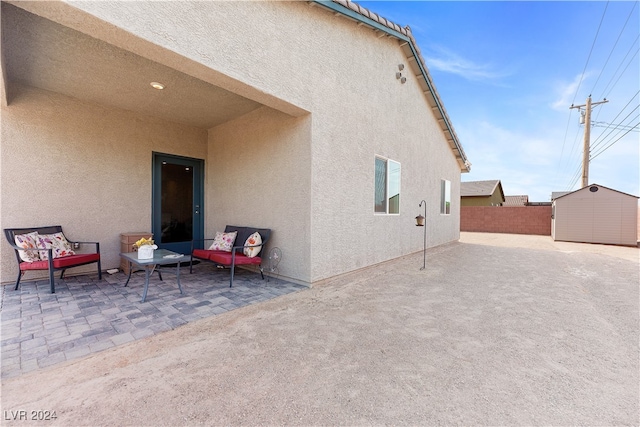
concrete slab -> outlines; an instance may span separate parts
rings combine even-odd
[[[639,425],[639,265],[637,259],[579,250],[564,251],[526,247],[511,247],[492,235],[491,242],[455,243],[428,250],[427,269],[421,272],[422,252],[327,281],[316,287],[190,323],[173,330],[2,381],[3,410],[56,410],[57,425],[464,425]],[[23,421],[6,420],[4,425],[25,425]]]

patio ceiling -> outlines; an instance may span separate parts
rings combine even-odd
[[[213,127],[259,108],[262,104],[248,99],[174,69],[28,12],[15,6],[2,2],[2,46],[6,83],[11,100],[19,97],[19,84],[31,86],[63,94],[78,99],[206,129]],[[165,85],[165,90],[152,89],[150,82],[159,82]]]

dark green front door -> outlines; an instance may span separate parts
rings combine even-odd
[[[204,177],[203,170],[204,164],[203,160],[158,153],[153,153],[153,182],[152,213],[152,230],[155,242],[161,248],[184,254],[190,254],[191,240],[203,239],[203,197]]]

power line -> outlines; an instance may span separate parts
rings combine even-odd
[[[609,92],[610,93],[617,84],[620,79],[624,74],[624,73],[629,66],[633,61],[636,55],[637,56],[640,51],[640,49],[638,49],[633,56],[629,61],[620,75],[617,79],[613,86],[611,88]]]
[[[573,99],[572,104],[574,104],[583,79],[589,62],[596,42],[598,37],[599,32],[603,21],[606,14],[606,11],[608,7],[609,2],[608,0],[604,10],[595,36],[592,45],[586,62],[582,73],[580,79],[576,92]]]
[[[562,164],[562,160],[566,141],[568,132],[571,119],[571,114],[572,112],[570,110],[570,114],[568,119],[562,146],[560,158],[558,164],[558,168],[556,169],[556,173],[553,181],[556,182],[557,180],[558,174],[560,171]]]
[[[578,162],[577,165],[575,172],[572,175],[568,184],[567,189],[570,190],[576,185],[578,180],[581,176],[581,166],[582,166],[580,162]]]
[[[579,137],[581,134],[579,125],[576,130],[576,135],[575,133],[573,144],[570,153],[570,155],[573,155],[577,150],[578,145],[577,144],[578,139],[579,141]]]
[[[612,122],[616,122],[616,120],[635,98],[640,94],[640,90],[638,90],[631,98],[628,102],[617,115],[613,118]],[[596,147],[604,142],[602,141],[598,142],[607,129],[604,129],[598,138],[594,141],[594,145],[592,147],[592,149],[598,148]],[[629,113],[620,123],[621,123],[634,111],[639,107],[637,107]],[[612,133],[610,132],[605,138],[609,136]]]
[[[592,121],[592,127],[598,127],[611,128],[617,130],[629,130],[629,129],[633,130],[636,126],[631,126],[619,124],[614,124],[603,122],[596,121]]]
[[[603,67],[602,67],[591,92],[592,93],[594,92],[598,82],[612,55],[629,21],[638,2],[634,2],[631,10],[628,17],[619,34],[617,39],[608,56]]]
[[[607,1],[597,30],[585,65],[581,74],[580,79],[573,98],[572,105],[574,104],[582,82],[593,51],[595,45],[598,37],[598,35],[608,7],[609,1]],[[568,131],[569,125],[571,118],[571,111],[568,120],[567,127],[565,131],[565,138],[563,139],[563,143],[558,168],[559,171],[561,169],[563,153],[564,153],[564,148]],[[574,147],[575,145],[575,139],[574,141]],[[557,177],[558,172],[556,172]],[[573,151],[573,147],[571,152]]]
[[[640,108],[640,106],[637,106],[637,107],[630,111],[628,115],[623,119],[623,121],[627,119],[631,114],[639,108]],[[597,145],[600,145],[604,143],[605,142],[604,140],[599,143],[600,144],[595,145],[591,151],[595,151],[595,150],[597,147]],[[616,129],[612,129],[607,135],[605,138],[609,137]],[[624,134],[626,134],[627,133],[637,126],[638,125],[635,125],[631,127],[633,128]],[[635,118],[630,122],[635,123],[632,121],[636,119]],[[618,134],[619,133],[622,131],[618,130]]]
[[[630,132],[633,130],[631,129],[630,129],[606,147],[596,154],[594,154],[591,158],[591,160],[595,159],[598,156],[604,152],[609,148],[619,141]],[[640,118],[640,114],[633,119],[635,120],[639,118]],[[635,128],[639,127],[640,125],[640,124],[635,126]]]
[[[640,38],[640,33],[631,45],[624,58],[623,58],[615,72],[613,73],[612,77],[609,82],[605,88],[602,93],[608,92],[605,97],[609,96],[610,92],[615,86],[628,67],[632,62],[634,57],[637,55],[639,50],[636,50],[634,55],[627,64],[615,83],[611,88],[609,92],[606,90],[609,89],[609,86],[614,79],[620,68],[624,63],[627,57],[632,51],[636,43]]]

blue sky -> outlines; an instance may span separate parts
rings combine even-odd
[[[640,84],[640,3],[624,1],[598,2],[569,1],[506,2],[364,1],[359,4],[402,26],[410,26],[462,145],[472,164],[472,173],[462,175],[462,181],[500,179],[506,195],[529,195],[529,201],[549,201],[551,192],[580,189],[584,126],[579,124],[579,111],[568,107],[583,104],[591,93],[593,103],[607,97],[608,103],[593,107],[592,120],[599,123],[591,128],[592,159],[590,163],[589,183],[596,183],[640,197],[640,132],[616,129],[600,123],[635,126],[640,122],[639,98]]]

